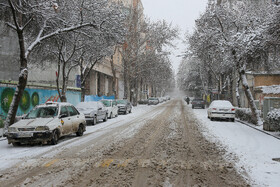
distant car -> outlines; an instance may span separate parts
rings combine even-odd
[[[40,143],[45,144],[47,143],[55,145],[58,141],[60,137],[71,134],[76,133],[77,136],[82,136],[86,128],[86,123],[84,115],[79,113],[77,109],[73,105],[69,103],[61,103],[47,102],[49,103],[39,105],[34,108],[21,120],[15,123],[8,128],[8,133],[6,134],[9,144],[12,143],[15,147],[21,144]]]
[[[118,115],[118,109],[117,102],[114,100],[110,100],[102,99],[104,100],[100,100],[105,106],[107,108],[108,112],[108,118],[111,119],[114,117],[117,117]]]
[[[148,99],[142,99],[137,102],[140,104],[148,104]]]
[[[210,105],[207,111],[208,117],[209,118],[210,118],[212,122],[215,119],[219,119],[217,118],[224,119],[229,119],[234,122],[235,120],[235,109],[233,105],[228,101],[224,100],[214,100]]]
[[[148,100],[148,105],[155,105],[159,104],[160,100],[159,102],[159,98],[154,97],[150,97]]]
[[[104,122],[107,121],[108,115],[108,111],[107,109],[102,102],[98,101],[92,101],[88,102],[81,102],[76,105],[76,107],[79,111],[80,112],[84,114],[86,119],[87,125],[93,125],[97,124],[98,121],[103,120]]]
[[[124,114],[131,113],[132,111],[132,106],[130,102],[126,100],[117,100],[118,112],[120,114]]]
[[[205,106],[205,101],[202,99],[193,99],[191,103],[192,105],[193,110],[195,108],[203,108],[204,110]]]

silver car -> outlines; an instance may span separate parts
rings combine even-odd
[[[85,116],[86,121],[88,125],[93,125],[97,124],[98,121],[103,120],[104,122],[107,121],[108,117],[108,111],[104,104],[102,102],[98,101],[91,101],[89,102],[81,102],[76,105],[76,107],[79,111],[80,112],[84,114]]]
[[[86,128],[86,123],[84,115],[79,113],[77,109],[73,105],[69,103],[58,103],[48,102],[48,103],[37,106],[32,110],[21,120],[12,125],[8,129],[8,133],[6,134],[9,144],[12,143],[15,147],[21,144],[40,143],[44,144],[48,143],[53,145],[57,143],[60,137],[71,134],[76,133],[77,136],[82,136]]]

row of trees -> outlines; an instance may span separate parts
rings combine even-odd
[[[161,92],[170,87],[170,85],[174,79],[171,63],[169,56],[170,52],[167,51],[167,47],[174,47],[171,42],[178,37],[178,29],[169,24],[164,21],[151,22],[149,19],[143,19],[143,13],[136,8],[134,8],[130,14],[128,22],[129,27],[128,28],[129,31],[126,38],[126,41],[121,52],[123,59],[124,73],[124,96],[132,101],[135,105],[139,97],[140,89],[145,85],[151,86],[153,91],[153,96],[157,96],[157,92]]]
[[[280,12],[278,7],[270,2],[257,1],[251,2],[246,1],[230,2],[232,1],[222,3],[210,0],[206,10],[196,22],[196,28],[193,34],[186,35],[186,40],[188,44],[188,48],[186,55],[181,64],[181,67],[178,75],[178,79],[181,89],[187,90],[195,87],[201,89],[205,94],[209,94],[211,89],[218,88],[218,92],[222,93],[224,89],[228,89],[231,101],[235,96],[237,99],[237,105],[239,105],[239,95],[238,90],[239,84],[241,84],[247,98],[256,124],[261,124],[261,120],[255,104],[254,99],[248,85],[245,73],[250,70],[261,71],[271,71],[280,68],[278,51],[279,47],[279,19],[276,19]]]
[[[170,44],[171,40],[177,36],[177,30],[164,22],[152,23],[148,21],[141,21],[140,16],[137,9],[132,9],[127,13],[127,8],[120,3],[116,3],[106,0],[84,0],[80,1],[70,0],[61,0],[57,1],[47,0],[33,0],[29,1],[21,0],[0,0],[1,20],[5,22],[8,27],[12,29],[17,33],[19,46],[19,60],[20,70],[18,84],[5,123],[5,128],[14,123],[14,121],[19,103],[28,80],[29,67],[47,68],[49,63],[55,63],[57,67],[56,77],[57,91],[62,102],[67,101],[66,94],[69,76],[72,71],[79,69],[81,78],[82,101],[85,94],[85,86],[86,80],[91,71],[96,64],[106,57],[110,57],[112,70],[114,76],[112,81],[116,81],[115,69],[113,61],[113,56],[117,50],[122,54],[125,86],[125,93],[128,98],[132,98],[130,92],[132,89],[136,94],[141,84],[152,84],[157,87],[163,87],[163,82],[167,83],[172,76],[170,61],[166,53],[162,52],[162,47]],[[162,72],[155,76],[151,76],[151,71],[156,69]],[[137,95],[133,94],[133,99],[137,102]],[[147,42],[151,50],[147,50]],[[114,93],[117,88],[113,88]]]

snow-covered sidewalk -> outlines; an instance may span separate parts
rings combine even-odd
[[[216,121],[210,121],[207,117],[207,109],[192,109],[193,112],[200,123],[204,129],[203,133],[209,140],[218,144],[225,148],[227,151],[226,159],[230,159],[233,158],[232,153],[239,158],[236,164],[236,168],[242,173],[242,168],[245,169],[252,181],[252,186],[273,186],[278,187],[280,184],[280,162],[272,160],[276,158],[280,158],[280,140],[273,137],[267,134],[238,122]]]

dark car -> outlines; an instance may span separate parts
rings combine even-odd
[[[154,97],[150,97],[148,100],[148,105],[156,105],[160,103],[159,98]]]
[[[204,110],[205,106],[205,101],[202,99],[193,99],[191,103],[192,104],[192,108],[203,108]]]
[[[131,113],[132,111],[132,106],[130,102],[126,100],[117,100],[118,112],[120,114],[124,114]]]

